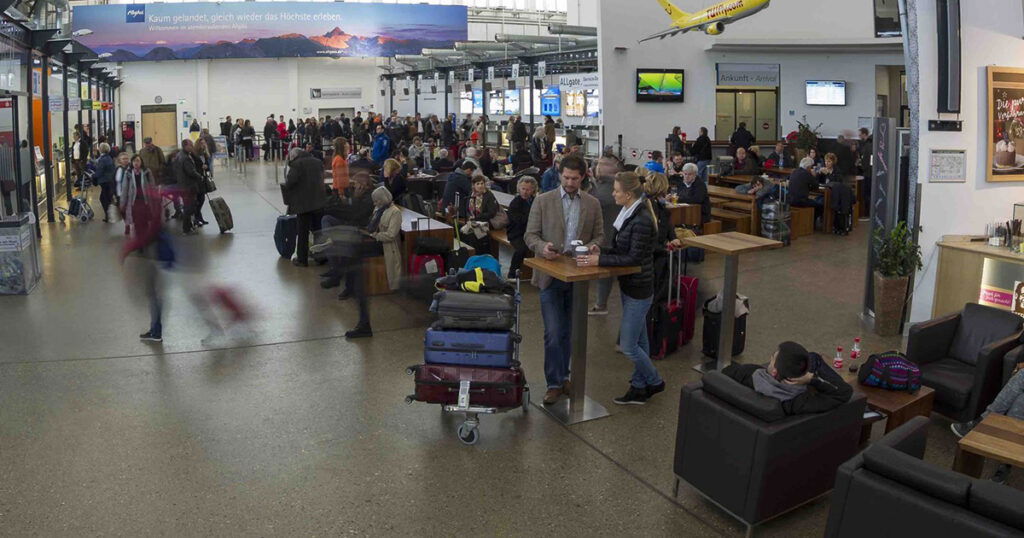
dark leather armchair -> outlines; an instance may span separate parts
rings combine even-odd
[[[865,397],[856,393],[849,402],[827,413],[786,416],[778,401],[764,396],[718,372],[709,372],[697,383],[682,388],[674,462],[677,494],[681,479],[705,497],[748,526],[748,533],[758,524],[795,508],[826,493],[833,487],[836,469],[858,451]]]
[[[977,418],[1001,389],[1004,368],[1003,361],[1008,352],[1018,346],[1024,319],[1007,311],[968,302],[962,312],[915,324],[910,329],[906,357],[918,364],[922,374],[922,384],[935,389],[934,410],[960,423]]]
[[[929,418],[916,417],[891,432],[839,468],[825,534],[827,538],[858,538],[866,536],[952,536],[995,537],[1020,536],[1024,530],[1024,492],[985,480],[979,480],[921,461],[925,449]]]

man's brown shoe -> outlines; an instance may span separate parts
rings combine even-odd
[[[563,394],[570,396],[572,395],[573,386],[571,380],[567,380],[563,383],[562,390]]]
[[[553,388],[547,390],[543,399],[543,403],[546,405],[551,405],[557,402],[562,394],[562,390],[558,388]]]

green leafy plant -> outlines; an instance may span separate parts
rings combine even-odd
[[[876,270],[884,277],[905,277],[922,268],[921,250],[919,245],[914,242],[911,232],[904,221],[900,223],[888,232],[882,229],[876,230],[874,238],[874,248],[876,256]]]

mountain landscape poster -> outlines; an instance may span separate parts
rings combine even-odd
[[[414,4],[358,4],[335,2],[203,2],[74,6],[73,30],[92,30],[91,34],[76,39],[99,54],[112,54],[105,60],[117,62],[204,59],[303,57],[389,57],[399,54],[419,54],[422,48],[451,48],[455,42],[467,40],[467,8],[463,6],[445,6]]]

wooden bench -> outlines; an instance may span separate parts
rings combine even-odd
[[[490,230],[489,235],[492,242],[492,255],[496,259],[500,259],[499,255],[499,251],[502,246],[506,247],[514,251],[514,247],[507,237],[507,230]],[[532,278],[532,269],[524,265],[523,264],[520,275],[522,280],[527,280]],[[533,253],[529,252],[526,257],[528,258],[533,257]]]
[[[800,237],[814,234],[814,208],[810,207],[790,207],[791,217],[791,238],[794,239]]]
[[[751,214],[727,209],[713,208],[710,214],[721,221],[726,229],[730,231],[735,231],[746,234],[750,234],[751,224]]]
[[[723,210],[749,214],[748,229],[750,234],[757,235],[760,233],[760,210],[755,196],[748,194],[743,194],[736,192],[733,188],[710,185],[707,187],[709,195],[713,201],[719,202],[720,207],[719,211]],[[715,216],[715,211],[713,207],[712,216]]]

